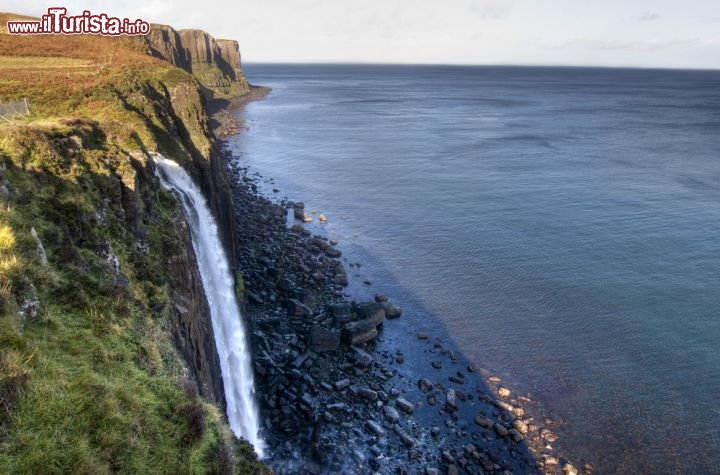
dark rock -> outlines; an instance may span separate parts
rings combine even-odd
[[[356,305],[353,310],[359,319],[366,319],[376,326],[383,324],[385,320],[385,310],[380,303],[373,302],[367,302]]]
[[[394,408],[390,406],[384,406],[383,409],[384,415],[386,419],[387,420],[392,423],[397,423],[400,419],[400,417],[398,411]]]
[[[376,293],[374,297],[375,302],[379,303],[383,303],[388,302],[388,298],[384,294]]]
[[[374,435],[378,437],[382,437],[385,435],[385,431],[381,426],[381,425],[376,422],[372,420],[367,420],[365,424],[366,428]]]
[[[333,304],[331,307],[331,311],[335,322],[340,324],[344,324],[350,322],[354,318],[352,314],[350,305],[346,303],[339,304]]]
[[[293,207],[294,213],[294,218],[296,219],[303,220],[305,216],[304,205],[304,203],[298,202],[296,203],[295,203]]]
[[[438,426],[434,426],[431,428],[431,432],[430,432],[432,437],[435,437],[439,436],[440,432],[440,428]]]
[[[480,413],[475,416],[474,421],[476,424],[484,428],[488,429],[493,427],[494,423],[489,419],[485,417],[481,414]]]
[[[330,404],[327,406],[327,410],[338,411],[344,411],[347,407],[346,403],[341,402]]]
[[[341,379],[343,380],[336,381],[334,384],[335,388],[337,391],[341,391],[346,388],[350,386],[351,383],[349,379]]]
[[[399,427],[395,427],[394,431],[402,443],[405,447],[410,448],[415,447],[416,441],[412,438],[405,432]]]
[[[264,300],[257,294],[251,291],[246,290],[245,293],[247,300],[250,304],[258,305],[264,303]]]
[[[377,401],[378,400],[378,396],[377,392],[372,390],[368,388],[360,388],[357,392],[358,396],[359,396],[366,401],[373,402]]]
[[[354,361],[354,365],[362,368],[366,368],[370,366],[373,362],[373,358],[370,354],[359,348],[355,346],[351,346],[352,353],[352,357]]]
[[[523,441],[524,437],[518,430],[514,429],[510,429],[508,432],[510,437],[512,438],[514,442],[518,443]]]
[[[288,313],[291,317],[292,316],[304,317],[313,315],[311,309],[297,299],[288,299],[287,303]]]
[[[326,247],[324,250],[325,254],[329,257],[334,258],[338,258],[342,256],[342,252],[338,249],[333,247]]]
[[[369,320],[361,320],[356,322],[352,322],[345,325],[342,332],[343,339],[347,344],[356,345],[364,343],[374,339],[378,335],[378,331],[375,325],[373,325]]]
[[[337,334],[325,328],[315,325],[310,331],[308,337],[308,346],[313,352],[320,353],[329,351],[333,351],[339,348],[340,342],[340,336]]]
[[[398,408],[399,409],[404,412],[408,414],[412,413],[415,409],[415,405],[409,401],[403,398],[398,398],[395,403]]]
[[[334,279],[334,283],[342,286],[346,286],[349,285],[348,276],[344,273],[339,273],[335,275]]]
[[[442,363],[443,362],[435,360],[437,361],[432,361],[431,366],[436,369],[441,369],[442,367]]]
[[[391,319],[397,318],[401,316],[402,312],[401,308],[396,306],[391,305],[385,308],[385,310],[386,318]]]
[[[499,423],[495,423],[494,428],[495,432],[500,436],[503,437],[507,437],[509,433],[508,429],[506,427]]]
[[[426,378],[425,378],[418,380],[418,385],[419,389],[425,393],[431,390],[433,390],[434,386],[431,381]]]

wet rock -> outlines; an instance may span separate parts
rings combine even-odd
[[[332,411],[343,411],[347,408],[347,404],[346,404],[342,402],[338,402],[336,403],[332,403],[327,406],[327,410]]]
[[[515,429],[522,434],[526,434],[528,431],[528,425],[523,422],[519,420],[515,420],[512,424],[514,429]]]
[[[434,386],[430,380],[426,378],[423,378],[418,381],[418,388],[425,393],[431,390],[433,390]]]
[[[383,412],[386,420],[392,423],[396,423],[400,420],[400,416],[397,410],[391,406],[384,406],[383,408]]]
[[[488,429],[493,427],[494,423],[489,419],[479,413],[475,416],[474,421],[476,424],[484,428]]]
[[[320,326],[315,325],[310,331],[308,337],[308,345],[311,350],[317,353],[338,350],[340,343],[340,336],[334,332]]]
[[[345,389],[350,386],[351,382],[349,379],[344,379],[334,382],[334,386],[337,391],[341,391]]]
[[[367,302],[356,305],[353,310],[359,319],[366,319],[376,326],[382,325],[385,321],[385,310],[382,305],[376,302]]]
[[[494,403],[493,404],[500,409],[501,409],[508,412],[512,412],[513,410],[513,406],[506,402],[497,400],[492,402]]]
[[[540,437],[551,443],[556,441],[558,437],[551,431],[547,429],[542,429],[540,433]]]
[[[384,303],[388,302],[388,297],[383,294],[376,293],[374,297],[374,301],[378,303]]]
[[[435,468],[426,467],[425,470],[425,475],[439,475],[439,470]]]
[[[247,299],[248,303],[255,305],[259,305],[264,303],[264,301],[262,297],[255,293],[251,291],[246,290],[245,292],[245,296]]]
[[[441,369],[442,367],[442,362],[437,360],[431,362],[432,367],[436,369]]]
[[[288,299],[287,303],[288,313],[291,316],[304,317],[311,316],[312,312],[310,308],[306,305],[296,299]]]
[[[369,320],[361,320],[359,321],[347,323],[343,328],[342,335],[345,342],[351,345],[358,345],[372,340],[378,335],[378,331],[375,325],[373,325]]]
[[[399,427],[395,427],[394,431],[396,435],[397,435],[401,442],[405,447],[410,448],[414,447],[417,442]]]
[[[365,368],[369,367],[373,362],[373,358],[370,354],[359,348],[355,346],[351,347],[352,352],[351,356],[354,362],[354,365],[358,367]]]
[[[495,423],[494,428],[495,432],[500,436],[503,437],[507,437],[509,433],[508,429],[506,427],[499,423]]]
[[[338,285],[345,286],[349,285],[348,276],[344,273],[339,273],[334,276],[334,283]]]
[[[430,432],[432,437],[436,437],[439,436],[440,432],[440,428],[437,426],[433,426]]]
[[[430,337],[429,336],[427,333],[421,332],[417,332],[417,338],[421,340],[426,340]]]
[[[304,219],[306,215],[304,209],[305,205],[301,202],[296,202],[293,207],[294,215],[294,219],[304,220]]]
[[[394,319],[399,317],[403,314],[401,308],[393,305],[391,305],[385,308],[385,312],[386,318],[390,319]]]
[[[409,401],[401,397],[397,399],[395,403],[398,408],[399,409],[404,412],[408,414],[410,414],[414,411],[415,407],[415,405]]]
[[[365,400],[365,401],[374,402],[378,400],[378,396],[377,392],[368,388],[360,388],[357,392],[358,396]]]
[[[374,435],[378,437],[382,437],[385,435],[385,431],[380,424],[372,420],[367,420],[365,424],[366,428]]]
[[[576,475],[578,474],[578,470],[572,465],[568,463],[563,467],[563,469],[564,475]]]
[[[509,432],[509,436],[512,438],[515,443],[519,443],[524,440],[524,436],[517,430],[515,429],[511,429],[507,432]]]
[[[354,318],[352,314],[350,305],[346,303],[342,303],[340,304],[332,304],[331,309],[332,315],[335,322],[341,324],[349,323]]]
[[[456,393],[454,389],[449,389],[446,394],[446,400],[445,407],[451,411],[457,409],[456,398]]]

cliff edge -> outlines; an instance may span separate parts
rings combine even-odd
[[[248,92],[250,88],[248,83],[243,74],[241,66],[241,57],[238,43],[233,40],[217,40],[204,31],[195,29],[175,30],[170,26],[153,24],[149,34],[144,37],[149,51],[153,56],[163,59],[195,76],[205,89],[209,93],[215,98],[225,98],[237,96]]]
[[[249,445],[234,436],[225,422],[223,389],[210,315],[184,216],[176,198],[160,186],[150,154],[158,152],[180,163],[199,182],[220,224],[232,255],[232,203],[206,110],[205,92],[229,93],[245,84],[237,68],[223,59],[223,48],[207,34],[188,35],[207,45],[202,56],[200,42],[186,53],[180,36],[156,47],[168,52],[181,46],[174,63],[149,55],[146,38],[89,36],[11,36],[0,31],[0,102],[27,99],[32,113],[0,123],[0,347],[0,473],[45,473],[50,467],[59,473],[267,473]],[[0,13],[0,25],[17,16]]]

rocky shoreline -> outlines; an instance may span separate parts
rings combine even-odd
[[[226,167],[232,184],[237,233],[238,267],[241,273],[244,315],[250,328],[256,389],[270,458],[264,461],[277,473],[428,473],[579,473],[569,462],[558,455],[551,445],[555,440],[551,421],[540,421],[528,413],[522,398],[516,397],[495,377],[481,374],[452,347],[429,333],[416,332],[415,341],[428,361],[406,362],[404,348],[377,349],[377,337],[393,330],[393,319],[401,317],[402,311],[379,292],[372,301],[355,302],[345,293],[350,277],[341,251],[336,243],[306,229],[302,222],[308,219],[301,202],[274,201],[258,193],[257,174],[239,164],[228,148],[222,143]],[[214,121],[227,124],[227,116],[215,114]],[[410,368],[425,367],[421,374]],[[591,467],[585,467],[583,473],[591,473]],[[226,135],[235,129],[225,127]]]

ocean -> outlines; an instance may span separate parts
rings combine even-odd
[[[556,447],[571,460],[592,464],[596,473],[720,473],[720,137],[720,71],[691,71],[567,68],[334,65],[247,65],[243,68],[250,81],[274,89],[264,100],[250,104],[238,113],[246,128],[228,141],[239,162],[261,175],[260,189],[269,196],[306,202],[306,210],[325,214],[329,222],[310,226],[339,242],[352,273],[351,295],[385,293],[405,310],[401,323],[386,331],[385,344],[397,346],[411,340],[416,330],[441,333],[476,365],[501,378],[515,393],[526,395],[558,426]]]

